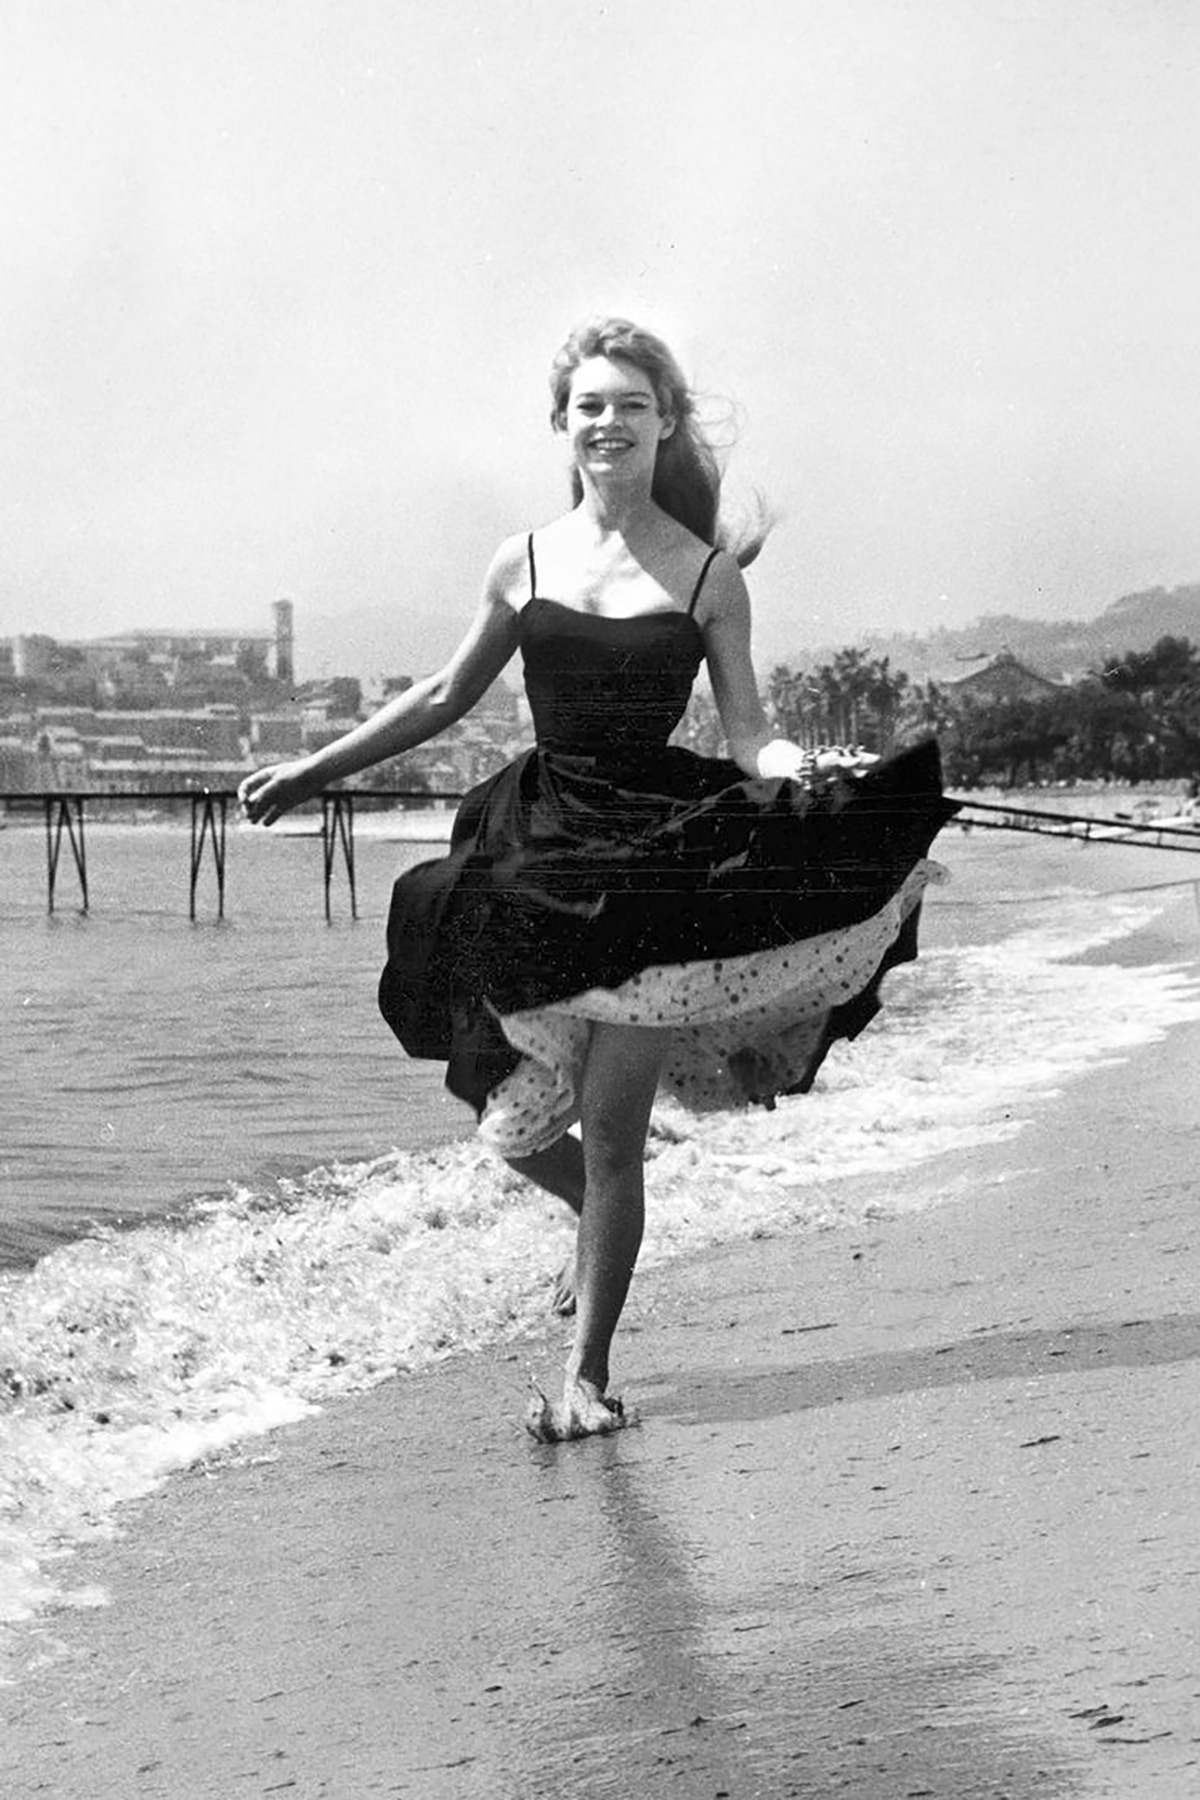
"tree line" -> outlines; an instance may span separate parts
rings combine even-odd
[[[1163,636],[1147,651],[1129,651],[1098,666],[1076,681],[1027,698],[993,698],[932,681],[914,682],[886,658],[874,658],[856,647],[839,650],[831,661],[809,669],[779,663],[768,675],[764,697],[769,716],[779,732],[808,746],[839,743],[882,754],[931,734],[940,739],[948,781],[954,786],[1018,786],[1057,781],[1111,780],[1132,783],[1200,777],[1200,649],[1185,637]],[[697,692],[680,733],[683,742],[705,754],[721,754],[722,731],[710,694]]]
[[[1091,670],[1083,679],[1034,699],[970,705],[956,712],[949,738],[954,780],[966,786],[992,782],[1012,786],[1047,781],[1111,780],[1132,783],[1200,777],[1200,650],[1184,637],[1163,637],[1148,651],[1130,651]]]

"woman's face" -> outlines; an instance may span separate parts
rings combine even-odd
[[[582,361],[573,373],[563,422],[575,463],[581,472],[602,480],[652,477],[659,444],[673,432],[674,420],[662,413],[651,379],[631,363],[599,356]]]

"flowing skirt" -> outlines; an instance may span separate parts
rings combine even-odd
[[[532,749],[472,792],[460,807],[448,855],[403,874],[394,888],[379,1005],[409,1054],[446,1061],[448,1087],[478,1110],[485,1135],[504,1155],[526,1155],[555,1141],[574,1119],[592,1025],[599,1020],[654,1027],[671,1033],[663,1077],[666,1088],[695,1109],[731,1106],[807,1089],[832,1042],[858,1033],[879,1008],[878,985],[889,968],[916,955],[921,892],[935,871],[926,851],[956,808],[942,797],[938,748],[930,741],[859,774],[801,783],[746,778],[735,764],[669,747],[637,758],[578,756],[545,747]]]

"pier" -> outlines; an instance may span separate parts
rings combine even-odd
[[[233,789],[168,789],[140,792],[94,789],[77,792],[0,793],[3,815],[12,818],[39,811],[45,816],[47,910],[55,913],[64,848],[68,849],[78,885],[80,912],[89,912],[86,810],[88,802],[104,808],[165,806],[190,812],[190,853],[188,867],[188,912],[193,922],[197,916],[197,894],[202,870],[211,859],[217,880],[217,919],[225,918],[228,810],[238,799]],[[956,821],[960,828],[1029,832],[1109,846],[1133,846],[1200,855],[1200,824],[1085,815],[983,801],[951,794],[962,809]],[[332,923],[334,881],[339,867],[345,874],[351,920],[357,920],[354,825],[356,806],[376,809],[376,803],[405,803],[408,807],[441,806],[462,800],[462,794],[399,789],[361,790],[335,788],[314,797],[319,801],[325,922]]]
[[[197,894],[202,871],[210,860],[217,879],[217,919],[224,919],[226,904],[227,827],[230,804],[237,805],[236,789],[168,789],[139,791],[92,789],[76,792],[0,792],[0,818],[14,819],[41,812],[45,827],[47,912],[53,914],[59,901],[59,870],[73,865],[78,888],[78,910],[85,914],[90,910],[85,822],[88,802],[105,809],[165,807],[190,813],[190,852],[188,866],[188,910],[191,921],[197,918]],[[407,789],[362,790],[330,789],[315,797],[320,802],[325,922],[332,923],[334,878],[339,867],[345,872],[351,920],[358,920],[354,833],[355,802],[407,803],[409,807],[455,803],[463,797],[460,793],[436,793]],[[63,855],[64,848],[70,851],[69,863]]]
[[[1131,817],[1083,815],[980,801],[952,794],[946,797],[963,807],[956,821],[961,827],[1026,832],[1069,838],[1082,843],[1124,844],[1167,850],[1200,853],[1200,818],[1189,824],[1170,818],[1159,822],[1151,818],[1139,821]]]

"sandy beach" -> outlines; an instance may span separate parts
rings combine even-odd
[[[518,1427],[529,1369],[552,1373],[565,1330],[388,1383],[173,1481],[127,1519],[123,1538],[79,1556],[76,1577],[105,1589],[110,1605],[51,1619],[58,1657],[4,1694],[3,1793],[60,1800],[402,1794],[426,1800],[523,1800],[548,1795],[817,1796],[1102,1796],[1182,1800],[1200,1790],[1200,1534],[1193,1491],[1200,1460],[1200,1345],[1195,1232],[1200,1027],[1182,1026],[1161,1042],[1067,1087],[1012,1141],[941,1157],[902,1174],[886,1196],[900,1215],[866,1229],[746,1242],[655,1269],[636,1284],[618,1370],[642,1424],[610,1440],[545,1450]]]

